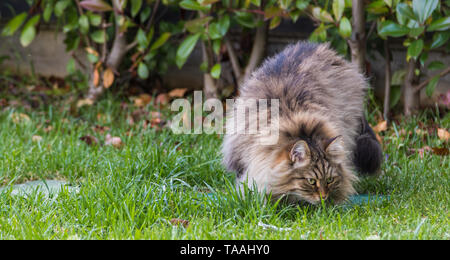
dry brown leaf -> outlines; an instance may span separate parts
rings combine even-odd
[[[32,141],[35,142],[39,142],[43,139],[42,136],[35,135],[33,136],[32,137]]]
[[[159,104],[164,105],[168,104],[170,99],[168,95],[169,94],[163,93],[162,93],[158,95],[155,100],[155,104]]]
[[[189,226],[189,221],[187,220],[185,220],[177,218],[174,218],[170,220],[170,223],[173,225],[181,225],[186,228]]]
[[[379,133],[374,134],[376,135],[376,138],[380,144],[384,143],[382,142],[382,138],[377,134]]]
[[[93,55],[97,57],[99,56],[99,55],[97,51],[90,47],[86,47],[85,49],[87,53],[88,51],[88,53]]]
[[[94,69],[93,76],[93,84],[96,88],[99,84],[100,76],[98,70],[96,69]]]
[[[438,136],[440,140],[444,141],[448,141],[450,138],[450,134],[447,130],[442,128],[438,128],[437,131]]]
[[[31,121],[30,117],[27,114],[14,112],[14,113],[11,114],[11,118],[14,123],[18,124],[23,123],[27,123]]]
[[[139,95],[139,97],[134,100],[134,105],[138,107],[143,107],[147,105],[151,102],[152,98],[150,95],[144,93],[144,94]]]
[[[48,126],[44,128],[44,132],[47,133],[53,130],[53,126],[49,125],[51,126]]]
[[[180,97],[178,98],[184,97],[184,96],[188,89],[186,88],[179,88],[171,90],[168,94],[169,97],[173,98],[176,97]]]
[[[103,134],[106,132],[104,131],[109,131],[110,129],[110,128],[105,126],[95,125],[96,126],[92,127],[93,130],[98,133]]]
[[[433,149],[428,146],[424,146],[423,148],[419,148],[417,149],[413,148],[409,148],[408,151],[410,152],[414,152],[412,153],[416,152],[418,153],[420,158],[423,159],[424,155],[426,151],[433,151],[431,150]]]
[[[376,126],[373,127],[373,131],[376,133],[377,133],[387,130],[387,121],[381,121],[383,122],[379,122]]]
[[[98,143],[98,139],[95,137],[88,135],[84,136],[79,138],[79,139],[89,145],[97,145]]]
[[[117,148],[121,147],[123,145],[122,141],[120,137],[113,137],[109,134],[107,134],[105,140],[105,145],[111,145]]]
[[[94,103],[92,99],[86,98],[88,99],[82,99],[77,102],[77,107],[79,108],[86,105],[89,106],[93,105],[93,103]]]
[[[115,77],[113,71],[109,68],[108,68],[104,71],[103,76],[103,84],[104,88],[109,88],[113,84]]]
[[[445,147],[440,148],[438,147],[433,147],[432,149],[434,154],[438,155],[445,156],[450,154],[449,149]]]

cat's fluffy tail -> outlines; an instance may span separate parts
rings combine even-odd
[[[356,142],[356,147],[354,153],[354,162],[357,169],[361,174],[374,174],[378,172],[380,168],[382,161],[382,151],[380,143],[378,142],[375,134],[368,123],[366,118],[362,118],[362,125],[361,134],[357,137]]]

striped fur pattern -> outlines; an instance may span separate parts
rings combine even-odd
[[[327,199],[337,202],[343,201],[351,194],[355,192],[353,185],[357,178],[353,172],[354,166],[353,160],[357,137],[360,135],[363,115],[363,103],[367,86],[365,78],[359,73],[356,67],[330,49],[328,44],[317,44],[301,42],[289,46],[279,54],[266,60],[263,64],[241,88],[239,98],[244,99],[278,99],[280,104],[279,115],[279,135],[275,144],[263,146],[260,141],[264,138],[276,138],[272,136],[254,135],[238,133],[225,135],[222,151],[224,156],[224,163],[228,170],[236,172],[238,184],[247,185],[251,188],[256,187],[259,191],[272,194],[272,198],[286,197],[289,201],[296,202],[302,201],[315,204]],[[250,124],[246,121],[233,124]],[[227,121],[233,120],[232,115]]]

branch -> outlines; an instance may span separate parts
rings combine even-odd
[[[234,49],[228,37],[224,37],[226,38],[224,39],[228,55],[229,56],[233,71],[235,77],[238,82],[242,76],[242,70],[240,66],[238,58]]]
[[[390,101],[390,95],[391,87],[390,89],[391,81],[391,58],[388,39],[387,38],[384,42],[385,62],[385,88],[384,105],[383,116],[386,121],[389,121],[389,117]]]
[[[448,66],[448,67],[439,73],[430,77],[426,80],[418,85],[414,87],[413,91],[416,92],[420,91],[423,88],[428,85],[433,78],[437,76],[442,77],[450,73],[450,66]]]
[[[261,61],[264,55],[266,47],[267,34],[268,30],[268,23],[264,21],[264,25],[259,27],[256,29],[256,33],[251,53],[249,60],[245,69],[244,75],[241,83],[243,82],[250,77],[251,73],[255,70]]]

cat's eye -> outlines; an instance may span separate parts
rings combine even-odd
[[[312,178],[307,178],[308,183],[311,185],[315,185],[316,184],[316,180]]]
[[[334,180],[334,178],[332,177],[328,177],[326,181],[327,181],[327,184],[329,184],[333,182]]]

